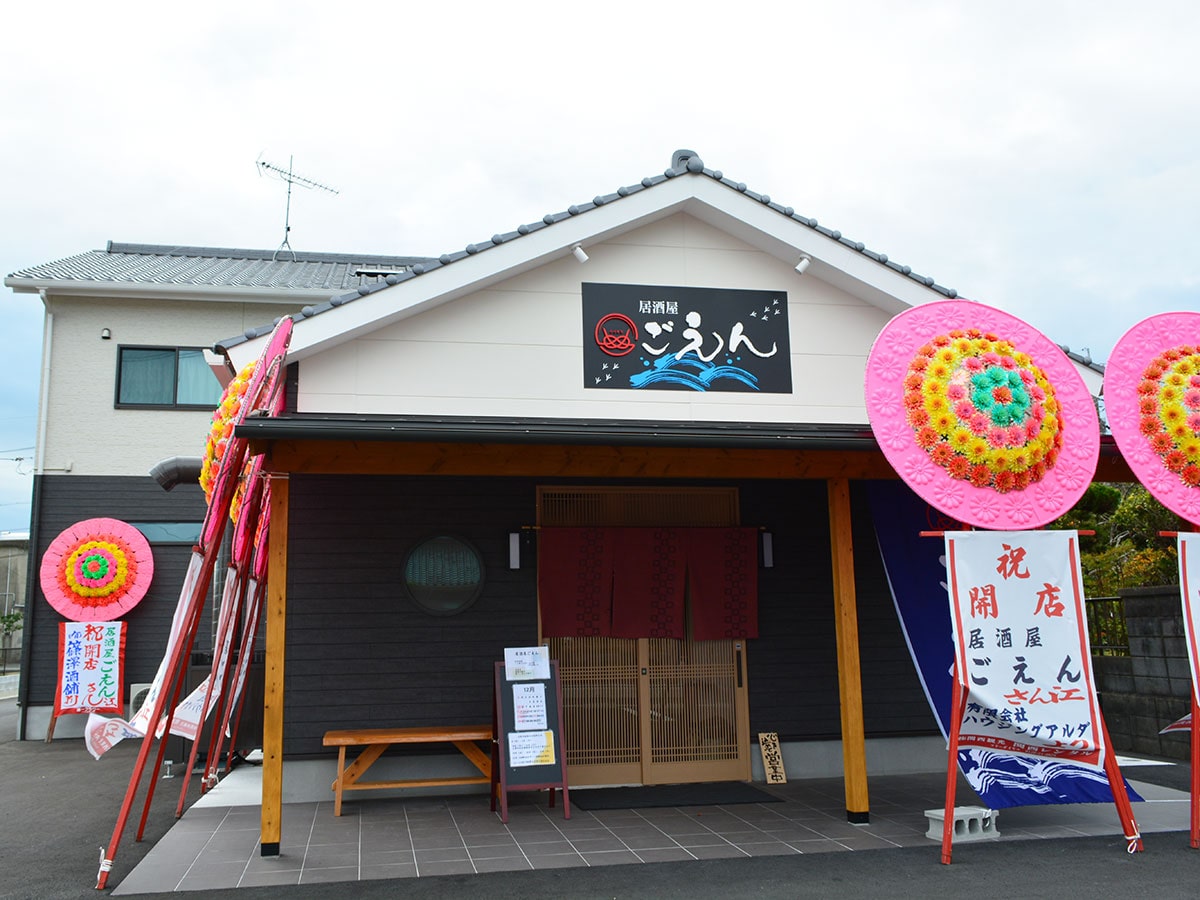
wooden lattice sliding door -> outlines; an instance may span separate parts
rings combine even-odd
[[[750,765],[745,640],[692,641],[689,621],[686,639],[589,637],[555,637],[546,639],[552,658],[558,659],[563,696],[564,748],[571,784],[648,784],[750,779]],[[620,488],[571,486],[538,488],[538,524],[544,526],[731,526],[739,524],[737,491],[733,488]]]
[[[573,785],[642,783],[642,738],[639,666],[639,640],[603,637],[547,638],[551,657],[558,659],[560,684],[563,692],[563,744],[568,770],[568,780]]]

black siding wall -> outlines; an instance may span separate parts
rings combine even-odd
[[[336,728],[490,723],[494,662],[502,659],[505,646],[528,646],[537,642],[536,569],[531,552],[520,570],[508,569],[508,534],[535,520],[535,496],[532,482],[507,479],[330,478],[293,476],[291,482],[284,747],[289,756],[320,753],[323,732]],[[483,554],[485,569],[485,591],[470,609],[453,617],[429,616],[406,597],[402,584],[406,555],[413,546],[438,533],[467,539]]]
[[[748,642],[751,733],[776,732],[785,740],[839,738],[841,731],[827,493],[826,483],[816,481],[743,483],[740,490],[742,523],[765,526],[773,535],[774,569],[760,569],[760,639]],[[856,588],[865,731],[869,737],[936,733],[936,728],[898,623],[879,554],[865,494],[854,485],[851,490]]]
[[[29,665],[26,687],[28,706],[53,704],[58,678],[58,623],[65,619],[49,605],[40,587],[40,563],[48,546],[66,528],[86,518],[107,517],[129,522],[202,522],[205,510],[204,496],[198,485],[180,486],[168,493],[150,477],[128,477],[55,475],[38,477],[41,505],[36,534],[31,535],[31,603],[27,604],[25,636]],[[127,623],[125,684],[151,681],[162,658],[192,550],[191,545],[153,544],[154,574],[149,592],[132,612],[120,618]],[[211,650],[209,603],[195,644],[196,651]]]
[[[322,755],[321,736],[331,728],[481,723],[491,719],[492,665],[508,646],[525,646],[536,641],[536,561],[532,546],[525,546],[520,570],[508,569],[508,534],[536,521],[536,480],[513,478],[353,478],[292,476],[284,745],[288,756]],[[760,638],[748,642],[751,731],[776,731],[786,740],[838,737],[840,725],[826,485],[822,481],[740,483],[743,524],[764,526],[774,534],[775,567],[760,570]],[[866,730],[869,736],[927,734],[936,730],[895,616],[864,496],[854,489],[855,555]],[[486,568],[485,592],[470,610],[454,617],[430,617],[404,596],[401,571],[409,548],[438,532],[466,538],[482,552]]]

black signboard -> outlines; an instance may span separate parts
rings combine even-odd
[[[550,660],[549,678],[507,679],[505,662],[495,662],[495,691],[494,714],[495,753],[492,770],[492,810],[499,796],[502,822],[508,822],[508,791],[549,790],[549,805],[554,806],[556,789],[562,790],[564,818],[570,819],[569,795],[562,741],[562,705],[557,660]]]
[[[706,392],[792,393],[787,292],[641,285],[584,283],[582,287],[584,387],[592,389],[671,390]]]

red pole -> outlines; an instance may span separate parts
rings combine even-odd
[[[1191,700],[1191,772],[1190,795],[1190,846],[1195,849],[1200,849],[1200,703],[1197,699],[1195,686],[1194,685]]]
[[[1143,851],[1143,844],[1128,795],[1123,777],[1120,771],[1105,720],[1101,714],[1099,721],[1103,732],[1105,751],[1105,769],[1118,813],[1123,827],[1129,853],[1139,852]]]
[[[242,697],[239,696],[235,714],[231,691],[235,685],[244,685],[245,655],[248,637],[253,642],[253,632],[247,635],[246,628],[254,613],[248,608],[255,598],[249,594],[254,548],[253,539],[258,531],[261,508],[269,494],[264,493],[261,472],[261,457],[255,457],[248,468],[245,483],[246,487],[241,514],[233,539],[233,566],[237,579],[236,609],[241,623],[230,620],[230,629],[242,628],[239,634],[235,629],[239,647],[237,662],[229,666],[227,653],[219,702],[214,714],[209,748],[201,789],[202,795],[216,783],[222,747],[231,716],[240,714]],[[229,772],[232,753],[225,767]]]
[[[138,842],[142,840],[151,804],[157,784],[157,775],[153,774],[149,781],[143,811],[134,840]],[[183,686],[186,682],[186,666],[182,665],[173,673],[169,682],[173,687],[169,709],[173,711],[178,705]],[[169,724],[168,729],[158,741],[159,748],[152,773],[160,773],[166,748],[166,742],[169,736]],[[186,647],[182,656],[182,661],[190,658],[191,650],[194,645],[195,632],[199,624],[199,610],[196,618],[191,625]],[[150,734],[156,733],[158,720],[156,718],[151,727]],[[190,774],[190,768],[184,775],[185,783]]]
[[[203,600],[211,583],[211,573],[215,560],[215,556],[210,560],[210,553],[206,551],[201,575],[193,589],[191,617],[186,627],[186,642],[170,683],[174,685],[171,701],[167,710],[163,736],[159,741],[159,750],[154,772],[160,771],[174,711],[178,706],[183,687],[186,683],[186,660],[190,659],[203,610]],[[153,777],[149,785],[139,826],[135,839],[141,842],[157,782]],[[148,734],[157,734],[158,718],[155,719]],[[185,784],[191,773],[190,764],[184,775]]]
[[[143,738],[126,793],[121,806],[112,836],[102,855],[96,888],[103,889],[106,885],[109,872],[130,814],[137,789],[141,782],[151,747],[155,739],[155,731],[172,684],[176,684],[181,660],[184,652],[190,653],[191,641],[183,636],[190,631],[193,636],[202,603],[198,602],[207,591],[212,564],[207,551],[200,563],[200,569],[189,601],[192,606],[187,610],[182,631],[166,667],[163,687],[155,701],[151,714],[147,732]]]
[[[238,662],[231,665],[228,652],[223,651],[226,660],[222,674],[222,682],[218,703],[213,712],[213,722],[204,777],[201,784],[201,794],[206,792],[216,783],[216,772],[219,767],[219,759],[225,732],[233,706],[231,692],[237,680],[237,672],[240,667],[241,653],[239,652]],[[239,570],[238,577],[239,581],[235,609],[239,619],[247,617],[246,603],[247,597],[247,580]],[[238,637],[239,647],[244,646],[245,634]],[[230,629],[236,628],[237,624],[231,621]],[[232,634],[230,645],[232,649]]]
[[[186,771],[189,776],[183,781],[176,810],[176,819],[182,816],[191,774],[194,767],[215,684],[215,676],[225,649],[225,643],[236,609],[236,600],[234,598],[235,610],[225,613],[223,625],[218,634],[216,644],[213,649],[213,657],[195,737],[191,744]],[[236,577],[236,571],[231,569],[226,572],[226,578]],[[222,606],[226,601],[223,590]]]
[[[221,692],[216,706],[212,714],[213,727],[210,732],[210,739],[206,759],[205,771],[201,781],[200,790],[202,795],[212,788],[217,782],[217,771],[219,767],[219,757],[231,706],[229,694],[233,681],[236,665],[227,664],[223,674]]]
[[[961,725],[969,693],[960,683],[957,674],[957,664],[951,670],[952,684],[952,715],[948,746],[948,759],[941,859],[942,864],[951,865],[954,816],[958,770],[957,757]]]
[[[229,743],[226,759],[227,772],[232,766],[232,759],[236,749],[236,741],[241,717],[247,692],[246,682],[249,676],[249,669],[252,664],[261,607],[261,590],[256,583],[254,595],[250,597],[249,612],[239,653],[238,670],[233,683],[241,685],[237,699],[236,707],[228,710],[222,728],[221,737],[223,741],[225,729],[229,731]],[[218,743],[216,752],[219,757],[222,745]]]
[[[236,486],[246,458],[249,441],[236,437],[230,441],[220,465],[202,528],[199,546],[204,548],[201,569],[193,586],[185,625],[191,633],[187,642],[189,655],[205,594],[208,590]],[[235,424],[241,424],[252,410],[267,410],[278,413],[283,401],[280,380],[292,328],[291,318],[283,317],[276,326],[252,376]],[[102,850],[96,889],[104,888],[143,773],[165,698],[165,690],[156,699],[151,717],[152,723],[145,736],[108,846]],[[178,673],[183,642],[181,634],[165,672]],[[150,808],[147,800],[143,823]],[[172,679],[164,677],[164,684],[172,684]]]
[[[233,486],[228,479],[214,490],[213,501],[206,516],[205,526],[208,541],[203,547],[200,569],[192,586],[181,632],[165,671],[164,688],[156,699],[150,719],[110,841],[102,854],[96,889],[102,889],[106,886],[108,875],[130,813],[136,792],[144,773],[146,763],[170,685],[176,684],[175,699],[171,706],[167,726],[168,730],[183,679],[180,668],[184,653],[190,655],[193,640],[203,606],[203,600],[208,590],[228,515],[229,502],[232,498]],[[148,816],[149,796],[141,819],[143,827]],[[240,446],[233,449],[244,455],[245,442]],[[218,508],[216,521],[209,521],[214,514],[214,507]]]

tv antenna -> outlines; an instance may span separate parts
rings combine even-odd
[[[289,242],[290,226],[290,203],[293,184],[309,189],[319,189],[335,194],[339,193],[335,188],[298,175],[293,170],[293,157],[289,155],[289,163],[287,169],[263,160],[261,153],[255,165],[261,176],[264,171],[274,175],[287,183],[287,200],[285,212],[285,228],[283,240],[272,256],[273,262],[285,248],[292,254],[294,262],[297,257]]]

